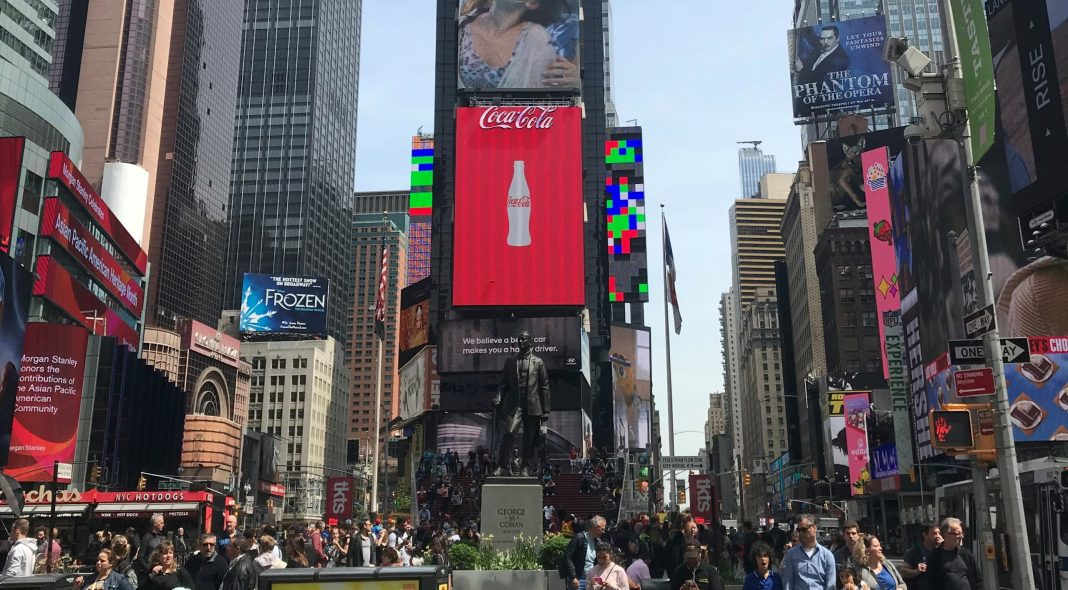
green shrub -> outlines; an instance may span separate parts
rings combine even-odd
[[[471,570],[478,569],[479,555],[479,550],[475,547],[471,545],[460,543],[456,543],[449,547],[449,557],[452,569],[459,570]]]
[[[556,571],[559,567],[559,563],[568,544],[570,539],[560,534],[547,534],[543,540],[540,552],[540,562],[542,569]]]

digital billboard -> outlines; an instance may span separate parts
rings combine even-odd
[[[10,454],[5,472],[20,481],[29,482],[48,481],[52,479],[53,461],[71,463],[74,457],[85,368],[85,358],[89,332],[81,327],[46,323],[29,323],[26,328],[22,360],[18,381],[18,403],[15,409],[12,429]]]
[[[415,354],[400,370],[400,388],[398,394],[397,409],[396,416],[402,419],[409,419],[432,407],[439,402],[440,394],[440,378],[437,373],[437,349],[433,346],[428,346]]]
[[[45,200],[39,235],[50,238],[79,263],[119,302],[136,317],[140,317],[144,293],[138,278],[131,276],[91,233],[84,227],[57,198],[49,198]]]
[[[583,242],[584,205],[582,192],[581,111],[579,107],[529,107],[458,108],[457,113],[456,166],[452,295],[454,306],[582,306],[585,299]]]
[[[1004,144],[1004,149],[987,155],[982,161],[985,169],[994,158],[1007,168],[1008,189],[1013,211],[1019,213],[1043,203],[1068,189],[1068,169],[1063,164],[1063,154],[1068,148],[1068,61],[1068,6],[1060,0],[1038,0],[1030,2],[1011,1],[989,2],[987,7],[990,43],[992,48],[997,108],[997,141]]]
[[[882,60],[882,50],[887,37],[885,16],[873,16],[796,29],[788,31],[788,45],[791,74],[794,119],[807,120],[855,111],[886,108],[895,104],[890,64]]]
[[[135,350],[139,348],[140,336],[136,326],[136,318],[125,317],[111,308],[92,291],[72,276],[63,266],[50,256],[39,256],[36,261],[32,294],[43,297],[58,307],[80,324],[95,334],[116,337],[119,343]]]
[[[434,156],[434,138],[420,134],[412,137],[409,207],[409,221],[406,285],[411,285],[430,276],[431,236],[431,219],[433,206]]]
[[[826,445],[831,451],[827,456],[827,472],[832,475],[836,481],[846,481],[849,477],[849,462],[845,420],[843,404],[846,391],[828,391],[828,404],[824,426],[824,435],[826,439]]]
[[[490,0],[458,0],[457,42],[458,88],[483,90],[506,89],[552,89],[573,90],[581,85],[579,61],[580,0],[554,0],[550,2],[497,2]]]
[[[401,292],[401,306],[398,331],[398,349],[401,354],[401,364],[405,363],[412,353],[404,354],[427,344],[429,335],[430,296],[433,285],[428,277],[416,283],[405,287]]]
[[[646,202],[644,189],[642,136],[640,129],[630,128],[609,129],[609,137],[605,146],[605,162],[607,167],[606,190],[607,235],[609,259],[609,302],[647,302],[649,298],[649,287],[646,218]]]
[[[889,162],[893,162],[899,155],[904,144],[903,127],[881,130],[829,139],[826,144],[831,206],[836,211],[850,211],[866,208],[866,177],[867,169],[862,167],[862,156],[864,152],[878,149],[883,147],[887,148]]]
[[[844,395],[843,402],[843,407],[845,422],[845,433],[847,446],[851,495],[862,495],[866,484],[871,478],[869,463],[869,454],[867,430],[867,424],[870,413],[870,397],[869,392],[849,392]]]
[[[0,253],[0,468],[6,465],[11,442],[12,425],[16,406],[16,393],[18,382],[19,369],[21,365],[32,278],[29,272],[7,255]]]
[[[1014,439],[1017,443],[1030,442],[1068,441],[1068,337],[1039,336],[1029,338],[1031,362],[1005,365],[1005,377],[1008,389],[1010,406],[1009,419],[1013,426]],[[957,393],[954,377],[957,368],[951,365],[947,355],[943,355],[927,365],[927,403],[930,410],[942,409],[946,404],[975,402],[973,398],[960,398]]]
[[[617,448],[646,448],[651,441],[651,429],[653,412],[652,403],[650,331],[646,330],[614,325],[611,328],[611,348],[609,356],[612,368],[613,386],[613,430],[615,434],[614,442]]]
[[[147,271],[147,253],[141,249],[138,242],[121,223],[89,182],[63,152],[51,152],[48,172],[49,178],[58,180],[80,203],[102,230],[143,276]]]
[[[460,320],[442,322],[438,348],[438,373],[497,372],[503,370],[506,359],[519,353],[517,335],[523,331],[528,331],[532,335],[533,353],[543,360],[548,371],[580,372],[581,368],[581,319],[577,316],[566,317]]]
[[[11,247],[14,228],[14,216],[19,200],[19,188],[22,170],[25,141],[25,137],[5,137],[0,139],[0,252],[9,253]]]
[[[239,331],[245,335],[290,334],[313,336],[324,336],[326,332],[326,309],[330,281],[319,277],[292,277],[245,273],[243,283]]]

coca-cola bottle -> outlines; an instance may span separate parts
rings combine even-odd
[[[531,211],[531,200],[529,188],[525,176],[525,161],[514,161],[513,177],[509,188],[507,203],[508,229],[507,245],[517,247],[525,247],[531,244],[529,226]]]

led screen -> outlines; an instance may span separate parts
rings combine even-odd
[[[609,302],[646,302],[649,298],[648,260],[647,249],[645,195],[643,173],[643,157],[641,131],[634,128],[608,130],[610,138],[605,145],[605,160],[608,170],[605,189],[606,193],[607,237],[609,260],[608,292]]]
[[[15,212],[18,202],[18,191],[20,183],[25,143],[25,137],[6,137],[0,139],[0,252],[10,252]]]
[[[652,416],[650,334],[648,330],[640,330],[619,326],[611,326],[611,349],[609,357],[612,365],[614,404],[614,423],[615,443],[618,448],[645,448],[651,441]]]
[[[27,324],[21,367],[19,371],[18,388],[19,403],[14,413],[9,460],[5,472],[21,481],[35,482],[51,480],[54,461],[68,463],[73,462],[78,429],[88,332],[82,327],[40,323]]]
[[[855,111],[886,108],[894,104],[893,82],[889,64],[882,59],[882,51],[886,38],[886,21],[884,16],[873,16],[796,29],[788,32],[788,45],[792,87],[794,119],[807,120]]]
[[[507,320],[463,320],[443,322],[440,327],[438,366],[439,373],[496,372],[502,371],[506,359],[518,353],[517,337],[520,332],[526,330],[532,335],[532,351],[543,360],[548,371],[560,371],[577,372],[581,370],[582,341],[580,334],[582,327],[578,316],[554,318],[519,318]]]
[[[244,277],[239,328],[242,334],[299,334],[313,336],[326,335],[326,307],[330,282],[324,278],[274,276],[246,273]]]
[[[453,305],[458,306],[581,306],[584,302],[583,211],[580,127],[582,110],[577,107],[490,107],[458,109],[457,120]]]
[[[486,0],[459,0],[458,5],[457,45],[458,57],[458,87],[462,89],[552,89],[571,90],[580,86],[579,53],[579,0],[555,0],[551,2],[493,2]]]
[[[0,253],[0,297],[0,378],[0,467],[5,467],[11,443],[12,424],[16,408],[16,393],[19,369],[23,361],[23,347],[32,278],[29,272],[6,255]]]

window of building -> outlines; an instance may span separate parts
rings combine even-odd
[[[855,294],[853,288],[848,288],[844,287],[839,289],[839,301],[843,303],[851,303],[855,302]]]
[[[843,315],[843,327],[857,327],[857,316],[856,312],[845,312]]]
[[[863,312],[862,317],[862,325],[865,327],[872,327],[876,326],[876,312],[872,311],[873,312]]]

